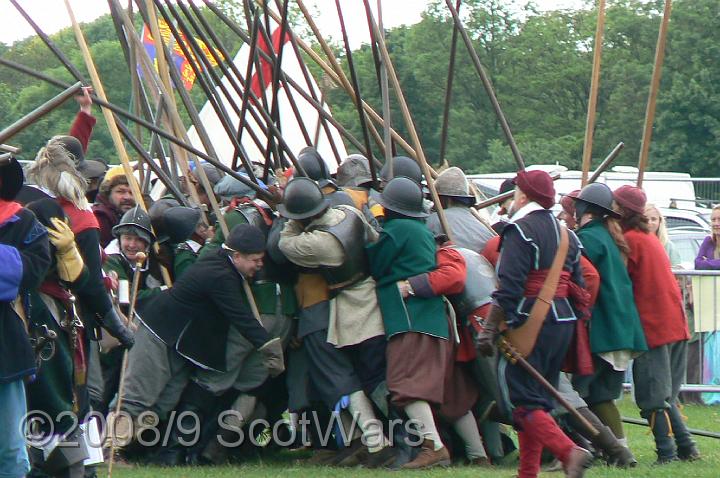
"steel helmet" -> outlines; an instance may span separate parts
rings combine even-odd
[[[163,222],[168,241],[172,244],[179,244],[185,241],[191,237],[200,219],[201,215],[199,209],[182,206],[177,206],[166,209],[163,213]]]
[[[114,237],[118,238],[123,234],[133,234],[138,236],[149,244],[153,243],[156,239],[152,231],[151,220],[147,212],[142,209],[139,204],[124,213],[119,223],[111,229]]]
[[[592,183],[583,187],[576,199],[574,198],[576,202],[575,207],[576,213],[576,217],[579,218],[587,212],[588,208],[599,209],[603,212],[618,218],[620,216],[614,211],[612,206],[613,202],[613,194],[610,188],[606,185],[602,183]]]
[[[317,181],[320,187],[325,187],[328,183],[332,183],[331,175],[325,162],[315,148],[308,146],[303,148],[298,155],[298,163],[307,174],[310,179]]]
[[[423,175],[419,165],[411,158],[404,156],[396,156],[391,159],[392,163],[392,176],[390,176],[390,166],[387,162],[382,168],[380,173],[381,179],[387,182],[396,177],[407,177],[419,184],[423,181]]]
[[[338,185],[344,187],[358,187],[372,182],[372,177],[369,162],[367,158],[360,154],[351,154],[344,160],[341,163],[338,167],[336,178]]]
[[[400,176],[393,178],[385,187],[379,201],[382,206],[386,209],[408,217],[421,218],[429,216],[423,209],[423,194],[421,186],[410,178]]]
[[[310,178],[304,177],[296,177],[287,184],[284,194],[283,203],[278,205],[278,210],[283,217],[300,220],[309,218],[324,212],[329,206],[329,202],[324,196],[318,184]]]

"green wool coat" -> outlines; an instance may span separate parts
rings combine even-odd
[[[265,281],[261,283],[255,282],[251,282],[251,288],[258,309],[261,314],[276,314],[277,287],[277,283],[269,281]],[[282,308],[282,314],[288,316],[292,316],[296,315],[298,311],[297,298],[295,294],[294,288],[291,283],[279,283],[280,289]],[[221,247],[225,239],[222,229],[217,223],[215,229],[216,233],[212,240],[206,243],[200,251],[199,257],[212,253]],[[232,230],[236,225],[248,223],[243,215],[235,209],[231,209],[223,215],[226,221],[229,230]]]
[[[577,234],[583,246],[583,253],[592,263],[600,275],[600,285],[597,298],[592,310],[590,325],[590,339],[591,351],[596,354],[621,350],[646,351],[648,347],[635,303],[632,284],[618,248],[612,237],[601,221],[594,220],[578,229]]]
[[[384,229],[376,243],[369,245],[367,249],[371,272],[377,283],[377,294],[387,337],[406,332],[417,332],[448,339],[449,331],[442,297],[423,298],[412,296],[403,301],[396,283],[407,278],[434,270],[436,266],[436,245],[432,234],[421,220],[404,219],[391,219],[385,222]]]

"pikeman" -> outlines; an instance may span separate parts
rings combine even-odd
[[[621,215],[620,223],[629,249],[627,261],[627,268],[632,285],[636,304],[649,350],[633,361],[633,373],[636,401],[642,417],[648,420],[655,439],[658,465],[677,460],[697,460],[700,454],[689,432],[678,406],[678,393],[685,376],[687,357],[687,341],[690,337],[681,292],[676,280],[672,273],[669,258],[657,236],[649,233],[648,220],[644,213],[647,200],[643,190],[633,186],[622,186],[612,193]]]
[[[51,263],[47,231],[36,219],[33,213],[14,201],[23,183],[22,167],[16,159],[12,158],[6,164],[0,164],[0,264],[0,381],[0,425],[2,429],[0,436],[0,469],[6,476],[25,476],[30,470],[25,438],[21,426],[27,411],[24,380],[36,373],[35,358],[24,323],[25,310],[22,304],[27,302],[27,293],[40,285]]]
[[[574,377],[573,384],[594,414],[606,425],[600,428],[602,442],[611,442],[613,437],[608,435],[608,426],[617,439],[623,441],[624,447],[618,449],[609,457],[609,461],[620,466],[634,466],[636,461],[627,446],[620,415],[614,401],[620,397],[625,374],[631,360],[648,349],[632,293],[632,285],[623,260],[630,251],[617,221],[618,215],[612,210],[613,193],[605,184],[593,183],[584,187],[575,199],[575,219],[578,225],[577,235],[583,245],[583,255],[590,260],[600,275],[599,290],[592,309],[590,335],[590,344],[593,355],[594,374]]]
[[[369,453],[363,464],[369,467],[386,466],[395,460],[395,453],[384,436],[370,400],[385,380],[385,337],[381,315],[375,292],[375,282],[368,272],[365,244],[376,239],[377,234],[359,211],[351,206],[333,206],[313,180],[300,177],[289,182],[285,190],[285,201],[279,207],[280,214],[289,219],[281,233],[279,247],[286,258],[301,268],[297,285],[297,292],[301,308],[298,335],[302,340],[308,356],[310,382],[330,411],[346,409],[358,419]],[[351,459],[358,459],[352,446],[348,452],[347,461],[339,460],[336,464],[349,466]]]
[[[435,239],[422,220],[428,216],[423,207],[422,187],[412,179],[400,176],[388,181],[379,200],[385,211],[384,229],[377,242],[368,246],[370,269],[378,284],[377,293],[382,313],[387,341],[387,382],[391,403],[405,412],[409,418],[418,424],[423,439],[420,452],[413,460],[403,465],[402,469],[416,469],[450,465],[450,455],[439,434],[431,406],[440,406],[444,400],[444,384],[448,366],[437,357],[447,357],[451,349],[449,328],[442,296],[419,297],[408,293],[405,299],[400,287],[407,289],[407,281],[410,277],[430,272],[437,267]]]
[[[151,247],[156,239],[152,231],[150,217],[140,206],[135,206],[124,214],[122,218],[112,231],[115,238],[104,250],[108,257],[102,267],[106,272],[115,271],[118,281],[124,281],[129,285],[132,281],[137,263],[136,259],[139,252],[149,256]],[[136,306],[139,310],[145,301],[162,290],[162,279],[159,269],[155,263],[148,259],[143,262],[140,269],[141,273]],[[126,303],[125,297],[122,302]]]
[[[435,180],[435,186],[441,202],[455,245],[479,253],[484,249],[488,240],[496,234],[471,211],[471,207],[477,202],[475,196],[471,194],[469,182],[461,169],[456,167],[450,167],[442,172]],[[427,226],[436,235],[443,232],[437,212],[433,212],[427,219]]]
[[[373,184],[369,162],[367,158],[360,154],[351,154],[344,160],[340,164],[337,169],[336,178],[337,185],[341,187],[352,199],[357,209],[363,212],[368,221],[373,227],[377,226],[377,221],[374,213],[378,213],[381,215],[382,209],[370,196]]]
[[[578,287],[583,285],[579,241],[554,218],[550,209],[555,204],[555,191],[551,177],[543,171],[521,171],[517,174],[511,221],[503,230],[500,260],[498,266],[499,288],[493,295],[494,303],[486,321],[483,332],[478,336],[478,350],[487,355],[494,353],[495,343],[501,323],[516,331],[523,327],[535,327],[539,329],[537,335],[529,339],[536,341],[526,360],[552,384],[557,387],[561,369],[575,331],[576,316],[569,298]],[[510,403],[515,407],[512,413],[520,444],[519,478],[534,478],[539,474],[542,448],[547,448],[563,463],[567,477],[581,477],[592,457],[588,451],[576,446],[562,431],[548,412],[554,408],[553,397],[518,364],[512,364],[501,358],[498,380],[506,383]],[[560,275],[558,286],[552,296],[537,298],[551,271]],[[562,264],[562,272],[550,270],[556,256],[565,244],[568,248]]]
[[[309,146],[302,149],[298,155],[298,163],[305,171],[309,178],[317,182],[321,189],[323,194],[328,200],[331,206],[346,205],[355,207],[356,205],[350,195],[340,188],[333,180],[328,169],[327,165],[315,148]]]

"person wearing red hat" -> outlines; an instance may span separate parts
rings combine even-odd
[[[500,260],[497,267],[499,287],[493,295],[493,307],[477,340],[478,351],[485,355],[492,355],[500,321],[504,321],[508,328],[514,329],[525,325],[560,246],[562,227],[549,209],[555,204],[555,192],[551,177],[543,171],[522,171],[517,174],[511,222],[503,229]],[[518,432],[520,448],[519,478],[532,478],[538,476],[542,451],[545,446],[562,462],[568,477],[582,477],[592,455],[586,450],[575,445],[562,431],[548,412],[554,408],[554,401],[550,394],[521,367],[501,358],[498,374],[504,394],[511,405],[514,424]],[[581,289],[584,285],[580,263],[580,243],[573,233],[568,232],[569,245],[558,286],[533,348],[526,360],[552,384],[558,387],[559,375],[575,332],[576,306],[587,306],[587,294]]]
[[[619,210],[624,237],[630,250],[627,259],[627,269],[632,283],[634,297],[649,350],[634,360],[633,369],[636,402],[640,409],[640,413],[650,424],[656,442],[657,463],[662,464],[677,460],[696,460],[700,455],[684,422],[677,404],[679,389],[684,377],[687,359],[687,341],[690,337],[680,289],[671,270],[670,260],[657,236],[649,233],[648,218],[644,215],[647,198],[642,188],[625,185],[614,191],[613,196]]]

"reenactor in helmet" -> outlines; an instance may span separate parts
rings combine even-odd
[[[616,219],[620,216],[614,212],[612,191],[607,185],[599,183],[587,184],[578,194],[568,196],[573,203],[575,216],[571,222],[578,224],[577,235],[583,245],[583,257],[589,259],[591,266],[582,265],[584,270],[594,268],[599,274],[599,286],[590,316],[589,341],[593,365],[593,373],[589,375],[574,375],[573,385],[587,405],[581,412],[592,422],[593,414],[601,421],[595,425],[600,433],[592,439],[593,444],[606,452],[610,463],[620,466],[634,466],[637,462],[628,448],[619,412],[614,401],[620,397],[625,376],[631,358],[647,350],[646,340],[635,303],[631,281],[626,269],[623,256],[629,250]]]
[[[404,177],[412,180],[422,187],[424,178],[421,168],[415,160],[405,156],[396,156],[384,164],[380,172],[380,180],[379,191],[373,190],[370,191],[370,208],[372,215],[380,221],[384,218],[384,210],[381,204],[381,192],[389,182],[396,177]],[[426,209],[424,201],[423,208]]]
[[[451,336],[442,296],[418,297],[409,287],[407,281],[410,277],[430,272],[436,268],[436,245],[433,235],[423,222],[427,215],[423,207],[423,193],[420,184],[407,177],[396,176],[384,187],[380,201],[385,210],[385,221],[379,241],[368,246],[370,269],[377,283],[377,295],[383,318],[387,340],[387,383],[391,403],[405,412],[409,418],[420,424],[423,441],[420,453],[411,461],[402,466],[407,470],[450,464],[450,455],[439,434],[432,408],[444,403],[444,387],[438,385],[445,383],[446,363],[436,357],[447,357],[451,348]]]
[[[309,382],[329,411],[346,409],[359,419],[359,426],[366,440],[369,454],[364,464],[370,467],[383,466],[395,461],[395,453],[385,438],[372,406],[371,397],[375,398],[383,408],[388,409],[385,400],[385,336],[373,278],[369,274],[365,245],[377,239],[377,234],[357,208],[343,205],[331,207],[331,201],[324,196],[319,186],[309,178],[297,177],[286,186],[283,204],[279,205],[279,213],[288,220],[280,235],[279,248],[288,260],[300,268],[296,287],[300,308],[300,315],[297,336],[302,340],[309,359]],[[355,444],[347,444],[349,448],[338,455],[338,465],[348,464],[358,457],[352,451],[358,449]],[[342,398],[349,397],[347,406],[342,403]]]
[[[355,206],[355,203],[349,194],[340,188],[332,178],[324,159],[320,155],[315,148],[308,146],[300,151],[297,158],[299,164],[307,174],[309,178],[317,182],[325,196],[332,206],[343,205]]]
[[[442,172],[435,180],[435,186],[441,202],[455,245],[479,253],[483,250],[488,240],[496,235],[478,214],[473,214],[472,208],[476,202],[475,196],[471,193],[468,180],[462,170],[456,167],[450,167]],[[442,234],[442,227],[437,212],[429,216],[426,223],[429,229],[435,234]]]
[[[132,281],[137,268],[141,275],[138,289],[136,306],[142,307],[143,303],[161,290],[162,278],[157,264],[151,258],[150,250],[156,239],[152,231],[150,217],[140,206],[136,206],[126,212],[118,224],[112,230],[115,239],[104,249],[107,256],[102,268],[108,273],[113,271],[122,285],[123,293]],[[142,253],[146,258],[138,262],[138,253]],[[120,302],[127,304],[125,296]]]
[[[375,200],[370,197],[373,185],[369,162],[367,158],[360,154],[350,154],[338,167],[336,177],[336,182],[352,199],[356,208],[362,212],[370,224],[377,229],[378,223],[373,211],[381,216],[382,214],[382,207],[377,204]]]

